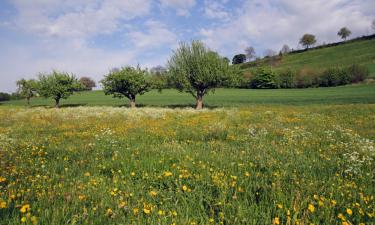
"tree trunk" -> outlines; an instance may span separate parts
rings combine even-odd
[[[30,106],[30,98],[27,98],[27,105]]]
[[[136,97],[130,99],[130,107],[132,108],[136,108],[136,105],[135,98]]]
[[[55,108],[59,108],[60,99],[55,99]]]
[[[199,110],[201,110],[203,107],[203,96],[199,94],[198,93],[197,98],[196,109]]]

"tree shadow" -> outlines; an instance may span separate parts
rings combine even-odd
[[[163,107],[174,109],[191,108],[195,109],[196,107],[196,105],[194,104],[172,104],[168,105],[162,106]],[[215,109],[220,107],[217,106],[209,105],[205,105],[204,104],[203,109]]]
[[[130,104],[120,104],[122,105],[117,105],[113,107],[126,108],[130,108]],[[141,104],[136,104],[136,108],[141,108],[148,107],[151,105]]]
[[[88,104],[86,103],[78,103],[74,104],[64,104],[60,105],[60,108],[72,108],[85,106]]]

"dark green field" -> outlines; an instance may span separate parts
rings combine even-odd
[[[305,69],[314,70],[321,70],[328,67],[335,66],[346,66],[350,65],[354,63],[366,66],[369,70],[371,77],[375,77],[375,39],[370,40],[362,40],[349,43],[337,46],[324,48],[322,49],[310,50],[306,52],[296,54],[292,54],[284,56],[281,61],[277,62],[273,69],[280,70],[287,69],[289,68],[295,70]],[[240,66],[246,70],[253,69],[248,62]],[[263,60],[263,65],[265,62]]]
[[[307,105],[310,104],[343,104],[366,103],[375,103],[375,84],[369,84],[365,85],[353,85],[329,88],[290,89],[261,90],[249,89],[217,89],[215,93],[209,95],[204,98],[206,106],[213,107],[247,106],[265,104]],[[161,93],[155,90],[137,98],[137,104],[141,106],[181,107],[193,106],[195,103],[194,99],[191,95],[173,90],[165,90]],[[107,105],[120,106],[129,104],[127,99],[118,99],[107,96],[101,91],[94,91],[90,92],[84,92],[75,94],[68,99],[62,101],[62,106],[94,106]],[[52,99],[36,98],[31,100],[32,106],[53,106],[54,102]],[[10,105],[16,105],[21,106],[26,104],[26,100],[18,100],[1,103],[5,106]]]

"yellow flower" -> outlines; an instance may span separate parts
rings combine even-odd
[[[342,213],[339,213],[337,217],[342,220],[345,220],[345,218]]]
[[[274,224],[279,225],[280,223],[280,219],[277,217],[275,217],[274,220]]]
[[[131,176],[135,176],[135,172],[131,172]]]
[[[139,209],[137,208],[133,208],[133,214],[136,215],[139,213]]]
[[[0,201],[0,209],[5,208],[7,207],[7,203],[4,201]]]
[[[331,200],[331,203],[333,206],[336,205],[337,202],[335,200]]]
[[[312,214],[315,210],[315,209],[314,205],[310,204],[308,205],[308,209]]]
[[[30,205],[29,204],[25,204],[25,205],[21,207],[20,211],[21,213],[25,213],[29,211],[30,209]]]
[[[150,190],[149,195],[153,197],[157,196],[157,192],[155,191],[151,191]]]
[[[164,175],[165,177],[169,177],[173,175],[171,172],[167,171],[168,172],[164,172]]]
[[[165,212],[163,210],[159,210],[158,213],[159,216],[161,216],[165,215]]]
[[[187,186],[183,185],[182,188],[183,191],[187,191],[188,190]]]
[[[283,205],[281,204],[277,204],[277,207],[280,209],[284,208],[283,207]]]
[[[359,223],[359,225],[365,225],[365,223]]]
[[[209,221],[210,223],[214,223],[214,219],[212,218],[210,218]]]
[[[250,176],[250,173],[249,172],[245,172],[245,176],[248,177]]]
[[[87,197],[84,195],[79,195],[78,197],[80,201],[81,199],[81,201],[85,199]]]
[[[88,173],[87,171],[84,175],[84,176],[89,177],[90,175],[89,171]]]
[[[124,208],[126,206],[126,202],[125,201],[121,201],[118,205],[118,208]]]
[[[22,217],[21,220],[22,223],[24,223],[28,220],[27,219],[26,217]]]
[[[349,223],[345,221],[344,222],[343,220],[342,225],[349,225]]]
[[[172,211],[171,213],[173,216],[177,216],[177,212],[176,211]]]
[[[352,215],[352,213],[353,213],[351,209],[347,208],[346,211],[348,215]]]
[[[112,216],[113,214],[113,210],[110,208],[108,208],[106,212],[107,217],[108,216]]]
[[[320,200],[319,200],[318,204],[319,206],[323,206],[324,204],[324,202]]]
[[[5,180],[6,182],[6,178],[2,177],[0,177],[0,183],[4,182]]]
[[[36,216],[32,216],[31,218],[32,224],[36,225],[38,222],[37,217]]]

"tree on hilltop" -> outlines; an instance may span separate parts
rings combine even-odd
[[[351,32],[348,28],[344,27],[340,29],[337,34],[339,36],[346,41],[347,37],[349,37],[351,34]]]
[[[314,35],[310,34],[304,34],[300,40],[299,43],[305,47],[307,49],[311,46],[315,44],[316,43],[316,39]]]

